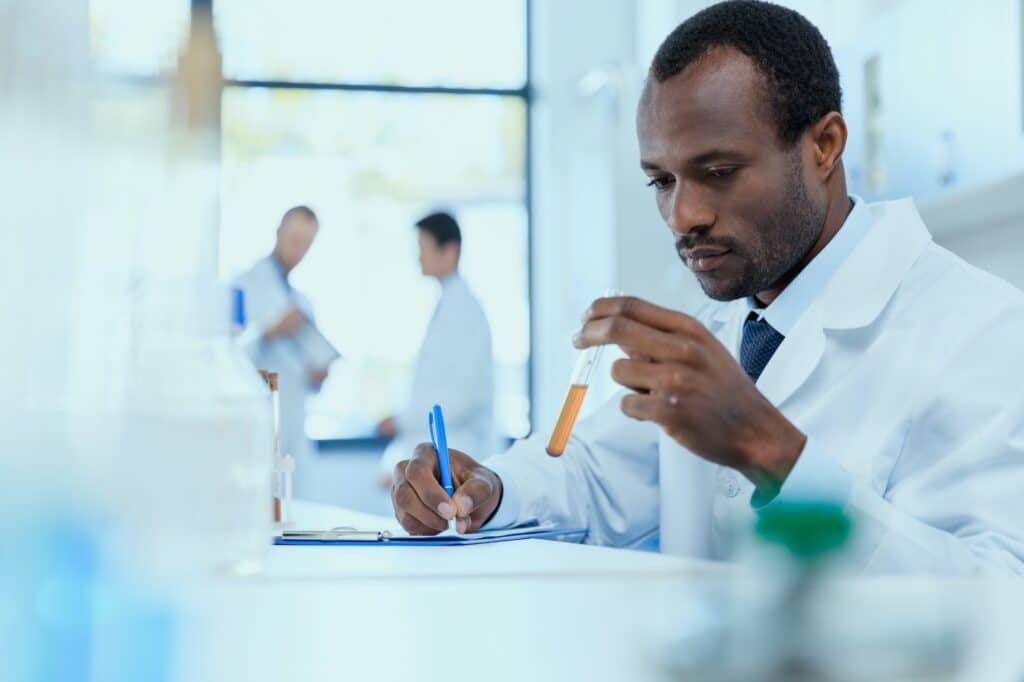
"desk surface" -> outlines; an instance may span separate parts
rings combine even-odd
[[[714,606],[732,571],[725,566],[652,554],[539,540],[465,547],[271,547],[264,572],[251,578],[215,578],[188,592],[181,615],[181,679],[190,681],[411,680],[653,680],[672,679],[663,662],[683,627]],[[1006,659],[1020,630],[994,627],[993,623],[1012,622],[1024,600],[1024,589],[937,584],[933,581],[865,581],[855,589],[884,605],[896,598],[934,605],[936,594],[996,594],[1003,609],[984,613],[990,627],[1001,630],[1004,638],[986,639],[988,648],[1000,646],[1000,657],[979,658],[972,670],[986,670],[984,678],[972,674],[962,679],[1000,680],[999,670],[1024,670],[1021,654]],[[392,521],[320,506],[302,505],[297,514],[303,526],[373,526]],[[998,658],[1000,669],[984,668]],[[1022,597],[1015,601],[1005,598],[1009,592]]]

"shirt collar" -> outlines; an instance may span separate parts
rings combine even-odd
[[[860,197],[850,196],[854,206],[839,230],[820,253],[809,263],[769,306],[760,308],[753,297],[746,298],[747,310],[766,320],[772,327],[785,337],[789,336],[802,315],[825,289],[828,283],[849,255],[853,253],[872,223],[870,212]]]
[[[278,275],[286,289],[290,291],[291,287],[288,277],[288,273],[286,273],[283,266],[274,253],[267,257],[273,269]]]
[[[461,280],[457,269],[444,277],[440,281],[440,283],[442,290],[447,290],[457,285]]]

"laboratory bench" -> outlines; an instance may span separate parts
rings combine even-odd
[[[714,618],[719,599],[733,587],[737,569],[728,565],[641,552],[542,540],[460,547],[405,547],[271,546],[260,570],[248,576],[224,574],[200,579],[181,592],[176,680],[199,681],[398,680],[424,682],[435,680],[628,680],[632,681],[680,679],[677,648],[703,619]],[[934,679],[1021,680],[1024,663],[1019,634],[1024,610],[1024,585],[1011,581],[880,579],[837,579],[837,601],[890,622],[952,612],[972,634],[957,677]],[[367,528],[390,527],[394,520],[313,503],[296,503],[298,525],[315,529],[344,525]]]

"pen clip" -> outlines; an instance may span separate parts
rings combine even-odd
[[[432,410],[428,415],[428,424],[431,441],[433,448],[434,446],[435,452],[439,454],[439,448],[436,436],[434,422],[434,414]]]

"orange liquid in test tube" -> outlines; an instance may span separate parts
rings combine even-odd
[[[551,456],[556,457],[562,455],[568,443],[571,433],[587,392],[593,371],[599,362],[604,346],[594,346],[579,352],[577,362],[571,379],[569,388],[560,413],[545,451]],[[619,291],[609,290],[604,293],[605,297],[622,295]]]
[[[572,384],[569,389],[546,449],[547,453],[552,456],[560,456],[564,451],[589,386]]]

